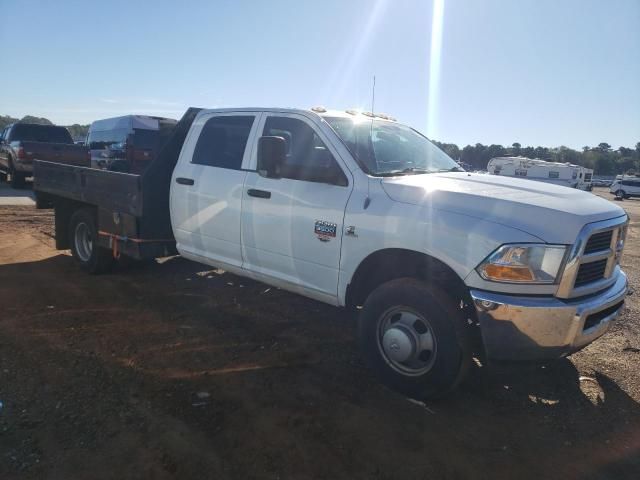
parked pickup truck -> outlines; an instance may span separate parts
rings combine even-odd
[[[443,395],[462,380],[474,354],[486,359],[527,360],[559,358],[573,353],[602,335],[623,307],[628,282],[619,265],[629,219],[621,208],[592,194],[560,186],[466,172],[421,134],[388,118],[351,111],[250,109],[188,110],[154,161],[142,176],[37,161],[35,167],[35,187],[40,207],[54,206],[57,248],[70,250],[80,266],[92,274],[107,270],[118,255],[145,258],[178,252],[187,259],[217,267],[336,306],[352,308],[359,313],[358,338],[365,360],[386,384],[410,396],[421,398]]]
[[[12,187],[20,188],[24,185],[25,179],[33,174],[33,160],[43,160],[62,162],[78,165],[89,165],[88,149],[83,146],[75,145],[70,134],[66,128],[60,126],[20,123],[7,125],[0,136],[0,173],[8,176]]]

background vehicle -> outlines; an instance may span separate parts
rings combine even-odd
[[[556,184],[588,191],[592,189],[592,183],[593,170],[581,166],[568,163],[549,162],[538,159],[531,159],[524,157],[498,157],[492,159],[488,162],[487,169],[490,174],[496,175],[516,177]]]
[[[335,306],[360,307],[358,337],[366,361],[387,385],[413,397],[439,396],[455,387],[464,377],[474,352],[491,358],[517,360],[558,358],[572,353],[604,334],[623,306],[628,281],[618,265],[629,219],[619,206],[590,194],[553,185],[464,172],[456,163],[415,130],[387,119],[352,111],[257,109],[188,110],[142,176],[36,161],[35,184],[39,207],[55,207],[56,247],[70,248],[79,266],[92,273],[106,272],[119,254],[140,258],[159,256],[177,251],[185,258],[228,270]]]
[[[0,172],[9,176],[12,187],[17,188],[24,186],[25,178],[33,174],[33,160],[44,160],[62,162],[77,165],[87,165],[87,150],[83,147],[76,146],[66,128],[58,126],[21,123],[7,125],[0,138]]]
[[[86,144],[90,150],[92,167],[116,171],[132,173],[142,173],[158,153],[159,146],[164,142],[177,123],[174,119],[136,115],[129,115],[96,121],[91,124],[87,137]]]
[[[616,178],[610,187],[610,193],[613,193],[617,198],[624,199],[634,197],[640,197],[640,177],[634,176],[623,176],[619,178],[617,176]]]

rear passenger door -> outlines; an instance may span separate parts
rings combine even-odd
[[[253,135],[258,114],[250,112],[226,113],[204,115],[196,120],[173,174],[171,193],[171,218],[179,252],[187,258],[223,267],[241,267],[242,261],[240,237],[241,203],[246,172],[242,169],[248,158],[247,148]]]

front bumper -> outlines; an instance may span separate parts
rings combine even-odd
[[[616,282],[606,290],[581,299],[563,300],[552,297],[526,297],[493,293],[475,290],[470,291],[479,320],[484,346],[488,358],[499,360],[542,360],[563,357],[584,347],[605,333],[613,320],[621,312],[627,291],[627,277],[621,270]]]

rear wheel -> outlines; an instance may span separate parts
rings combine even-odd
[[[92,274],[97,274],[106,272],[110,270],[114,263],[114,259],[110,250],[106,248],[98,246],[97,241],[98,236],[95,218],[92,210],[88,209],[82,209],[76,211],[71,217],[69,225],[69,238],[71,242],[71,249],[73,257],[82,269]]]
[[[9,180],[11,187],[15,189],[19,189],[24,188],[25,184],[25,180],[26,176],[23,172],[18,172],[15,168],[10,158],[9,161],[9,170],[10,180]]]
[[[414,278],[401,278],[383,284],[369,295],[361,312],[358,328],[360,346],[367,363],[387,386],[413,398],[423,399],[441,396],[455,388],[463,379],[471,361],[471,341],[463,316],[452,298],[440,289]]]

